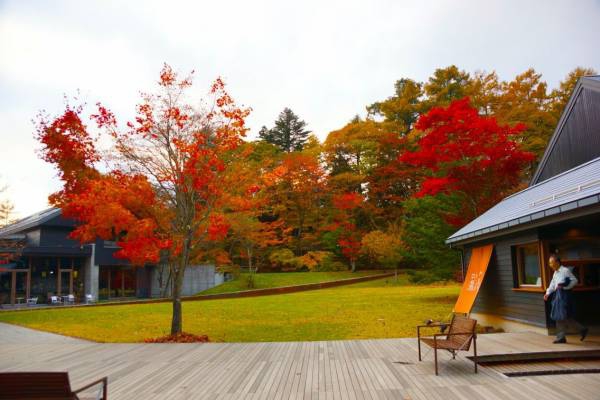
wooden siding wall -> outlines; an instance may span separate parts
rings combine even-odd
[[[514,283],[512,255],[511,247],[515,245],[539,240],[535,230],[508,237],[496,239],[492,258],[472,311],[478,313],[491,314],[544,327],[546,327],[546,317],[545,304],[542,293],[514,291]],[[467,266],[470,255],[470,249],[478,245],[465,249]]]
[[[559,137],[552,150],[538,178],[535,183],[541,182],[549,178],[600,156],[600,111],[600,93],[588,88],[583,88],[577,98],[574,106],[563,127]]]

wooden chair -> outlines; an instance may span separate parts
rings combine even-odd
[[[107,400],[107,377],[102,378],[74,391],[71,390],[69,378],[67,372],[10,372],[6,373],[0,373],[0,400],[13,400],[17,399],[30,400],[85,400],[77,394],[96,385],[102,384],[101,391],[99,390],[95,399]]]
[[[449,324],[439,323],[435,323],[427,325],[421,325],[417,326],[418,349],[419,361],[421,361],[421,342],[422,342],[434,349],[435,370],[435,374],[438,375],[437,350],[440,349],[450,351],[454,360],[458,351],[468,351],[473,342],[473,352],[474,370],[477,374],[477,358],[476,335],[476,329],[477,321],[473,319],[463,316],[454,314],[453,318]],[[427,327],[443,327],[443,331],[448,326],[448,333],[443,333],[434,334],[432,338],[421,338],[421,329]]]

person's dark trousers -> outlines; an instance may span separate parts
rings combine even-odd
[[[556,335],[557,340],[561,340],[566,338],[566,334],[569,332],[569,328],[575,328],[577,333],[582,332],[586,327],[580,323],[573,318],[568,318],[568,319],[556,321],[557,334]]]

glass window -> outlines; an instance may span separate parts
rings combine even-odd
[[[600,238],[579,238],[575,239],[562,239],[559,241],[550,242],[550,248],[551,252],[557,252],[559,256],[562,260],[577,260],[600,259]]]
[[[516,246],[516,251],[515,251],[517,266],[518,286],[533,286],[540,287],[542,286],[541,277],[541,272],[539,258],[539,248],[538,243],[533,243],[529,244]]]
[[[32,296],[39,297],[38,303],[46,302],[45,301],[49,296],[57,294],[58,282],[58,260],[55,258],[47,258],[35,257],[31,259],[31,284],[30,295]]]

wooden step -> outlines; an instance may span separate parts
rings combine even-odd
[[[489,365],[499,363],[519,362],[520,363],[546,361],[567,360],[600,359],[600,349],[598,350],[577,350],[557,351],[535,352],[512,353],[502,354],[495,354],[480,356],[477,357],[477,363],[480,365]],[[467,356],[471,361],[473,361],[473,356]]]

